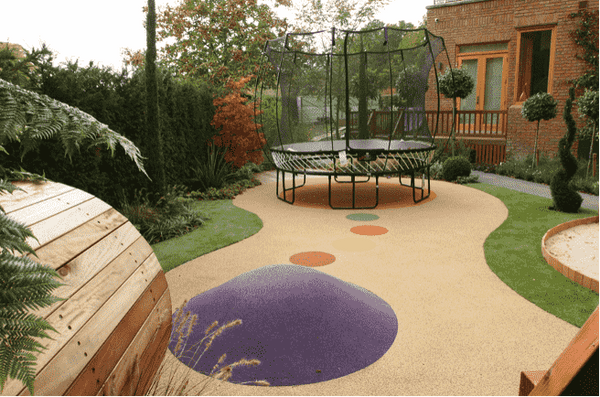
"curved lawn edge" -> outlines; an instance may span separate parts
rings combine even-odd
[[[598,305],[599,295],[565,277],[546,262],[541,251],[541,240],[548,230],[560,224],[571,220],[590,217],[599,215],[597,211],[581,208],[578,214],[570,214],[553,211],[548,209],[553,200],[483,183],[465,185],[495,196],[505,204],[509,212],[507,220],[489,235],[484,244],[484,250],[486,261],[491,270],[508,286],[520,295],[544,310],[569,323],[578,327],[582,326]]]
[[[200,201],[192,203],[192,208],[209,218],[202,226],[191,232],[182,236],[158,243],[151,246],[165,273],[191,260],[203,255],[245,239],[257,233],[263,226],[262,220],[255,214],[233,205],[233,200]]]

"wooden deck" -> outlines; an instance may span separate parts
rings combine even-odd
[[[47,349],[37,356],[35,387],[35,395],[116,395],[145,393],[164,356],[171,334],[171,299],[165,276],[151,247],[128,220],[109,205],[90,194],[60,183],[14,182],[23,190],[0,196],[0,204],[11,218],[27,225],[40,242],[28,238],[29,243],[36,251],[38,258],[31,256],[33,260],[49,265],[58,271],[65,285],[53,291],[53,295],[67,299],[32,313],[46,319],[59,333],[48,333],[53,339],[39,339]],[[3,391],[3,395],[27,395],[28,391],[19,380],[9,379]]]

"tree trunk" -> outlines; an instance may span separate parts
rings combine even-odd
[[[453,158],[455,155],[455,147],[456,145],[455,140],[456,120],[456,115],[457,101],[455,96],[453,99],[452,119],[451,140],[451,153]]]
[[[537,150],[538,138],[539,130],[540,120],[538,120],[538,125],[537,125],[535,141],[534,146],[534,151],[532,165],[533,167],[537,167],[538,165],[537,154]]]

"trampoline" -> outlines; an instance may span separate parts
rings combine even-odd
[[[430,196],[429,168],[436,148],[434,141],[438,122],[440,102],[435,61],[445,48],[443,39],[424,29],[402,29],[383,27],[377,29],[354,31],[334,29],[309,33],[291,33],[279,38],[267,41],[264,48],[265,61],[255,87],[255,97],[260,99],[256,120],[259,126],[257,133],[264,134],[269,152],[277,171],[276,195],[281,200],[293,205],[296,191],[306,184],[307,175],[328,176],[329,206],[333,209],[375,209],[379,202],[379,177],[397,176],[399,183],[412,188],[413,200],[416,204]],[[332,200],[332,182],[352,184],[352,206],[334,206]],[[368,182],[375,178],[373,205],[356,206],[356,184]],[[437,108],[433,113],[424,107],[430,80],[436,87],[435,92],[428,94],[437,98]],[[286,186],[286,173],[292,175],[291,186]],[[410,176],[410,184],[404,184],[401,179]],[[297,183],[297,177],[301,177],[302,183]]]

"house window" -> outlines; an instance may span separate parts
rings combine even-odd
[[[485,112],[505,110],[507,108],[505,99],[508,49],[508,43],[497,43],[470,45],[460,45],[457,58],[459,65],[472,77],[475,84],[473,92],[465,98],[459,100],[459,109],[464,111]],[[497,115],[493,113],[487,113],[478,121],[484,121],[485,124],[494,124],[498,122]],[[460,123],[466,128],[467,124],[474,124],[467,116],[461,115]],[[471,126],[470,128],[480,128],[480,126]]]
[[[519,31],[517,47],[518,60],[515,96],[517,102],[522,102],[531,96],[541,92],[551,93],[554,55],[555,29],[547,27],[521,31]]]

